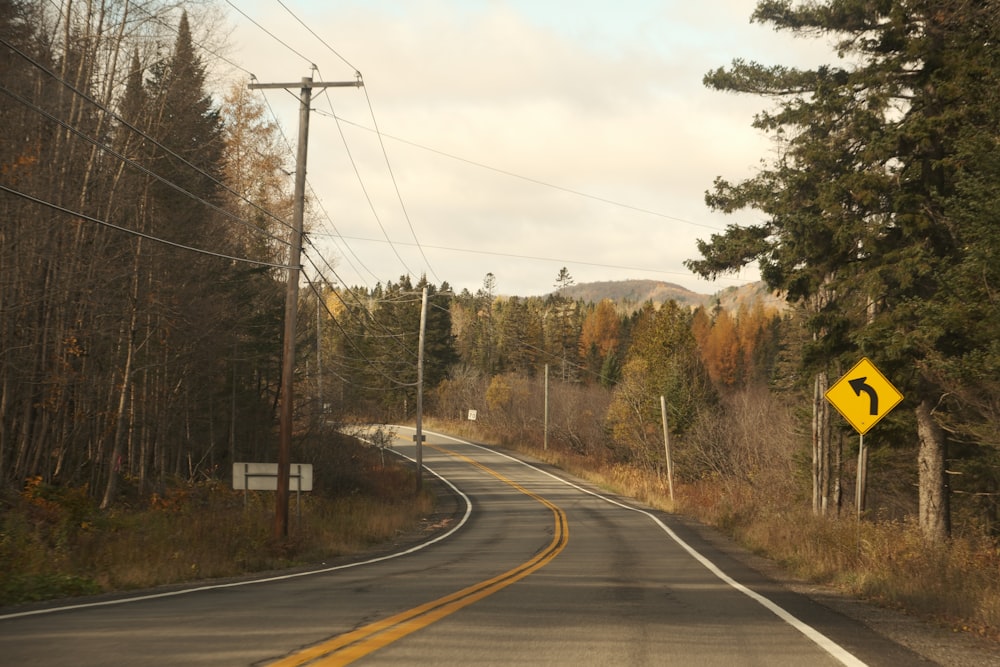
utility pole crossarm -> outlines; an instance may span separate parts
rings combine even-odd
[[[352,82],[314,82],[310,79],[306,78],[299,82],[285,83],[254,83],[248,84],[248,88],[252,90],[261,89],[287,89],[299,87],[321,88],[334,87],[364,87],[363,81],[359,79]]]

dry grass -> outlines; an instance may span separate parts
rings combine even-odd
[[[761,494],[761,489],[747,485],[727,485],[722,493],[718,483],[704,482],[681,487],[678,510],[724,531],[745,547],[782,565],[787,572],[806,581],[830,585],[848,594],[942,623],[952,628],[1000,640],[1000,551],[995,541],[984,537],[955,537],[943,545],[929,545],[912,522],[859,520],[854,517],[818,518],[802,505]]]
[[[178,484],[140,509],[98,510],[84,489],[59,489],[33,479],[19,495],[7,498],[0,519],[0,605],[99,592],[135,589],[194,580],[227,577],[323,561],[329,558],[359,553],[414,527],[433,510],[434,500],[428,491],[415,498],[412,470],[381,464],[368,470],[367,492],[336,495],[303,494],[300,519],[294,494],[291,501],[289,539],[277,542],[272,538],[273,493],[252,492],[245,497],[217,481],[194,485]]]

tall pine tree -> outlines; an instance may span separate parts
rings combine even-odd
[[[770,287],[786,290],[792,301],[814,300],[815,358],[868,354],[903,388],[917,423],[920,523],[927,540],[940,541],[949,534],[949,500],[944,466],[947,442],[942,424],[948,412],[948,388],[934,367],[969,354],[982,343],[968,334],[979,329],[966,313],[945,321],[939,315],[960,306],[971,294],[956,294],[948,272],[967,264],[970,247],[964,239],[966,227],[954,212],[976,194],[965,187],[970,176],[961,145],[971,133],[995,138],[995,82],[998,24],[996,3],[955,0],[837,0],[794,4],[787,0],[760,1],[752,20],[799,33],[830,36],[846,63],[805,70],[740,61],[706,75],[706,84],[717,89],[761,95],[777,101],[776,109],[759,114],[754,126],[774,134],[782,143],[779,156],[755,177],[734,185],[720,178],[707,198],[710,205],[726,212],[753,206],[768,215],[764,223],[746,228],[733,226],[699,246],[703,259],[688,262],[691,269],[710,277],[757,260]]]

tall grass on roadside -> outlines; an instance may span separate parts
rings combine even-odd
[[[369,492],[329,496],[302,494],[300,519],[295,495],[291,500],[289,540],[277,543],[272,539],[273,493],[251,492],[245,496],[216,480],[196,484],[176,483],[141,509],[120,508],[101,512],[84,489],[63,489],[33,478],[19,495],[6,498],[0,516],[0,606],[45,599],[150,587],[202,579],[231,577],[356,554],[414,528],[434,509],[434,498],[428,490],[415,498],[412,470],[392,465],[370,471]]]
[[[735,497],[720,495],[717,486],[706,483],[684,486],[682,509],[705,523],[722,529],[742,545],[781,564],[787,571],[802,580],[830,585],[848,594],[938,621],[954,628],[1000,639],[1000,548],[989,537],[957,536],[940,545],[929,545],[912,521],[860,520],[855,517],[818,518],[800,504],[777,504],[774,498],[763,498],[747,484]]]

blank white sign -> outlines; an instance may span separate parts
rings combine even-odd
[[[238,490],[256,490],[273,491],[277,489],[278,467],[277,463],[233,463],[233,489]],[[289,491],[311,491],[313,475],[312,464],[291,464],[290,468]]]

